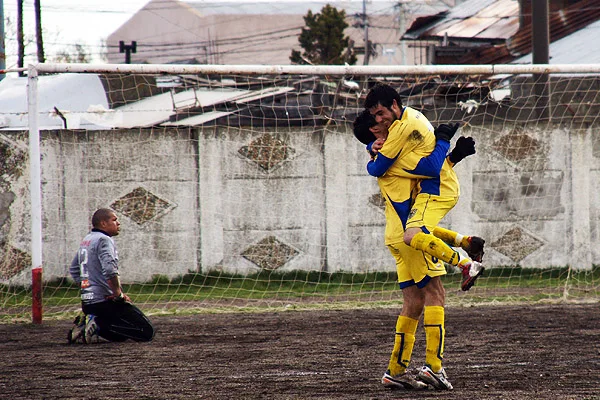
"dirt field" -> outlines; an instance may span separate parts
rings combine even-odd
[[[414,392],[384,389],[380,383],[392,347],[397,310],[387,309],[249,314],[225,314],[151,318],[159,332],[152,343],[104,343],[65,345],[65,336],[71,321],[48,321],[41,325],[0,325],[0,399],[374,399],[596,399],[600,399],[600,304],[587,305],[569,305],[451,308],[447,309],[446,368],[455,390],[451,392],[428,391]],[[424,358],[424,334],[420,326],[413,358],[413,368],[422,365]]]

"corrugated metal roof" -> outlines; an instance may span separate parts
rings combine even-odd
[[[470,17],[476,14],[487,7],[495,3],[498,0],[468,0],[451,8],[446,17],[448,19],[465,19]]]
[[[425,19],[421,20],[421,24],[418,28],[410,27],[413,31],[411,39],[427,39],[428,32],[439,30],[434,38],[440,40],[447,30],[449,38],[470,38],[479,41],[488,42],[477,47],[468,47],[459,45],[444,47],[438,47],[439,54],[436,58],[436,64],[499,64],[508,63],[520,56],[532,52],[532,32],[531,21],[526,20],[524,26],[520,27],[518,14],[519,10],[517,0],[498,0],[493,4],[489,4],[489,0],[470,0],[466,3],[472,3],[471,11],[475,10],[474,3],[487,4],[470,17],[464,20],[448,19],[452,12],[445,18],[428,26]],[[550,39],[551,43],[555,42],[580,30],[600,19],[600,8],[597,0],[581,0],[561,10],[551,12],[549,16]],[[564,60],[570,59],[575,60],[579,59],[586,53],[595,52],[587,49],[595,48],[600,32],[592,29],[591,34],[585,34],[587,43],[583,41],[560,50],[560,54],[564,54]],[[470,26],[466,21],[483,16],[494,15],[497,11],[506,17],[497,19],[496,23],[490,25],[480,20],[476,22],[474,26]],[[481,32],[471,35],[476,30],[475,26],[486,27]],[[595,59],[591,53],[586,59]],[[467,15],[464,13],[457,13],[454,15]],[[576,53],[575,48],[582,49]],[[497,39],[503,39],[499,44]],[[464,29],[456,29],[457,26]]]
[[[64,128],[64,122],[54,110],[56,106],[67,120],[67,128],[92,130],[121,128],[125,129],[158,126],[191,126],[203,124],[248,109],[251,103],[282,96],[294,90],[292,86],[282,86],[253,89],[225,88],[193,88],[176,92],[168,91],[141,99],[119,107],[110,108],[106,93],[98,74],[60,74],[39,77],[39,95],[40,129],[44,130]],[[27,87],[27,77],[14,78],[8,77],[0,81],[0,130],[28,130]],[[235,111],[227,110],[229,104]]]
[[[519,4],[517,0],[468,0],[452,9],[437,22],[423,30],[422,24],[427,21],[416,22],[406,33],[404,38],[413,39],[425,39],[449,37],[476,39],[508,39],[518,31],[519,11]]]
[[[551,44],[549,48],[550,60],[550,64],[600,64],[600,21],[597,21],[584,28]],[[520,64],[528,64],[532,63],[532,53],[517,59],[511,63]]]
[[[598,7],[598,0],[582,0],[560,11],[550,13],[549,21],[550,31],[550,42],[554,42],[573,33],[594,22],[600,19],[600,7]],[[529,24],[520,30],[507,44],[509,51],[516,56],[526,54],[532,51],[532,29]]]
[[[517,32],[519,28],[519,20],[516,18],[512,18],[510,19],[501,19],[497,21],[493,24],[489,26],[486,30],[478,34],[477,37],[481,39],[495,39],[503,36],[507,34],[507,32]]]
[[[58,75],[43,75],[38,78],[38,95],[39,125],[40,129],[60,129],[64,127],[64,122],[56,112],[55,108],[59,110],[65,118],[69,129],[101,129],[101,121],[109,107],[106,93],[98,76],[93,74],[62,74]],[[0,129],[9,130],[28,130],[27,77],[15,77],[7,76],[0,83]]]

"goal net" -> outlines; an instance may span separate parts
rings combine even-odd
[[[485,238],[484,274],[469,292],[460,292],[460,273],[449,266],[444,280],[449,304],[537,301],[598,301],[600,281],[598,240],[600,223],[600,118],[600,65],[510,66],[341,67],[337,66],[215,66],[41,64],[30,67],[27,78],[8,77],[0,83],[0,147],[3,158],[1,202],[0,320],[30,320],[40,298],[45,318],[71,316],[79,310],[78,290],[69,277],[68,268],[82,238],[90,229],[91,214],[98,208],[113,208],[121,223],[121,234],[115,237],[125,292],[149,314],[246,310],[397,306],[402,302],[393,259],[384,244],[384,205],[376,180],[365,172],[369,155],[352,134],[352,122],[362,108],[366,94],[376,82],[387,82],[398,91],[405,105],[420,110],[434,124],[459,121],[464,124],[458,135],[474,137],[478,152],[455,167],[461,183],[461,200],[439,225],[466,234]]]

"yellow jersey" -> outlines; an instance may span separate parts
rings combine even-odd
[[[459,183],[456,175],[446,157],[450,143],[445,141],[436,141],[433,127],[424,115],[418,111],[409,107],[405,107],[400,118],[393,123],[388,130],[388,137],[374,160],[370,161],[367,166],[368,173],[379,178],[378,182],[382,195],[386,201],[386,221],[385,244],[397,243],[403,240],[404,229],[415,197],[420,193],[430,194],[435,196],[457,198],[459,194]]]

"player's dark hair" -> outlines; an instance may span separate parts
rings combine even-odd
[[[354,136],[362,143],[366,145],[376,140],[375,135],[368,129],[376,125],[375,119],[368,110],[363,110],[356,118],[354,122],[353,127]]]
[[[391,109],[394,100],[396,100],[398,107],[402,107],[402,101],[400,96],[396,90],[387,84],[379,83],[372,88],[367,95],[365,101],[364,105],[365,109],[369,109],[375,107],[379,104],[389,109]]]
[[[114,213],[114,211],[110,209],[106,208],[101,208],[94,212],[94,213],[91,220],[93,228],[99,228],[101,221],[105,221],[110,219]]]

